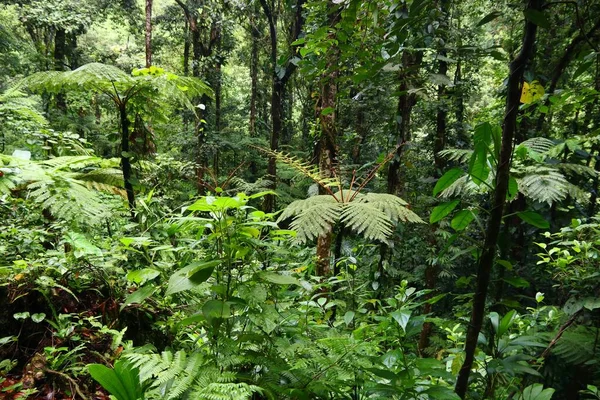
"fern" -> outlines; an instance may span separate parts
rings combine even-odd
[[[560,339],[552,349],[551,353],[562,359],[567,363],[572,365],[597,364],[600,360],[598,356],[600,348],[600,343],[596,340],[597,334],[597,328],[593,329],[585,326],[579,326],[575,328],[564,332]],[[555,333],[546,335],[550,341]]]
[[[173,353],[167,349],[160,354],[140,352],[125,354],[125,358],[132,362],[133,366],[140,369],[140,380],[144,383],[149,383],[148,397],[152,398],[173,400],[183,398],[187,398],[203,400],[246,400],[256,393],[263,392],[258,386],[236,382],[237,378],[236,374],[218,369],[213,363],[206,360],[200,352],[189,354],[182,350]],[[137,350],[142,352],[145,348]]]
[[[29,196],[44,209],[48,209],[55,217],[63,220],[84,222],[88,224],[95,224],[103,221],[112,214],[115,206],[110,197],[103,196],[100,191],[115,194],[123,195],[123,191],[116,185],[122,183],[115,177],[116,173],[113,168],[102,168],[94,169],[93,165],[101,164],[103,160],[89,156],[61,157],[38,162],[19,159],[7,156],[0,156],[0,162],[11,168],[3,168],[4,174],[0,178],[0,192],[7,194],[20,188],[27,190]],[[82,173],[83,169],[89,169]]]
[[[560,172],[555,169],[544,167],[528,167],[524,169],[526,175],[516,178],[520,191],[527,197],[540,202],[545,202],[549,204],[562,200],[567,197],[568,191],[567,187],[568,182],[564,176]]]
[[[336,192],[332,195],[318,195],[302,200],[296,200],[286,207],[277,221],[294,218],[289,228],[297,231],[296,241],[301,243],[312,240],[331,231],[334,225],[338,222],[371,240],[385,241],[393,232],[394,223],[401,222],[423,223],[420,217],[406,207],[407,203],[396,195],[370,193],[364,194],[350,190]]]

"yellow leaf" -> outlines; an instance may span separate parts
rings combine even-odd
[[[543,85],[540,84],[539,81],[535,80],[530,83],[526,82],[523,83],[522,92],[520,102],[525,104],[529,104],[538,100],[544,95],[545,91]]]

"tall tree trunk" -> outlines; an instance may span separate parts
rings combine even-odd
[[[121,131],[121,163],[125,189],[129,207],[132,217],[135,217],[135,195],[132,183],[131,184],[132,170],[129,154],[130,150],[129,129],[129,122],[126,109],[126,104],[123,103],[119,104],[119,108]]]
[[[436,119],[436,134],[434,142],[434,161],[436,169],[435,174],[437,176],[441,176],[446,164],[444,158],[438,154],[443,150],[444,150],[446,141],[447,119],[446,89],[446,85],[440,84],[438,87],[438,107]],[[440,60],[438,74],[445,76],[448,70],[448,65],[446,61]],[[444,50],[440,51],[441,56],[446,56],[446,51]]]
[[[184,32],[184,41],[183,64],[183,72],[184,76],[189,76],[189,65],[191,41],[190,34],[190,29],[188,20],[186,17],[185,21]]]
[[[397,146],[396,153],[389,166],[388,170],[387,191],[391,194],[398,194],[402,192],[404,188],[404,183],[401,174],[401,167],[403,155],[406,145],[411,141],[410,124],[412,109],[416,102],[416,96],[409,93],[418,68],[422,62],[423,52],[412,53],[406,50],[402,57],[402,69],[399,75],[399,93],[395,124],[396,128],[396,142]]]
[[[146,68],[149,68],[152,64],[152,14],[153,0],[146,0],[145,3],[145,54]]]
[[[334,45],[328,51],[325,71],[321,78],[320,98],[316,108],[317,117],[320,122],[321,135],[318,156],[319,169],[322,176],[333,176],[333,171],[338,167],[337,150],[337,123],[336,119],[337,93],[337,83],[339,75],[339,48]],[[333,232],[331,229],[318,237],[317,246],[316,275],[321,276],[330,276],[330,252],[332,241]],[[341,15],[338,7],[328,2],[329,30],[328,38],[333,44],[336,39],[335,27],[340,20]]]
[[[55,33],[54,40],[54,69],[57,71],[65,71],[66,42],[66,30],[63,28],[57,28]],[[66,113],[66,99],[64,93],[58,93],[56,96],[56,106],[62,113]]]
[[[272,128],[270,142],[270,149],[273,151],[279,151],[279,142],[282,131],[283,99],[286,84],[296,68],[296,64],[289,62],[284,66],[277,66],[277,58],[278,50],[277,43],[277,15],[274,13],[275,3],[268,4],[266,0],[259,0],[268,22],[271,46],[270,51],[270,59],[272,70],[271,117]],[[302,29],[304,21],[302,11],[305,0],[297,0],[295,17],[293,23],[294,39],[297,39]],[[275,157],[270,156],[268,161],[267,172],[269,179],[273,180],[272,188],[276,188],[277,170]],[[275,195],[267,195],[264,200],[263,209],[266,212],[272,212],[275,208]],[[281,74],[280,68],[283,68],[283,74]]]
[[[520,52],[510,65],[507,86],[507,97],[502,132],[502,144],[496,172],[496,182],[483,250],[478,264],[476,285],[470,322],[468,326],[465,344],[465,360],[458,374],[455,390],[458,395],[464,399],[468,388],[468,382],[472,367],[478,338],[482,325],[485,313],[485,306],[491,273],[495,258],[496,247],[501,225],[508,186],[510,166],[514,137],[517,127],[517,117],[524,71],[528,61],[533,53],[537,27],[534,23],[526,20],[523,43]],[[526,10],[540,11],[542,0],[529,0]]]
[[[251,41],[250,73],[251,83],[250,111],[249,130],[250,137],[257,137],[256,128],[257,108],[258,86],[259,58],[259,49],[260,31],[253,11],[250,19]]]

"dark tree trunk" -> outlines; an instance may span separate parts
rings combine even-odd
[[[152,64],[152,14],[153,0],[146,0],[145,3],[145,56],[146,68],[149,68]]]
[[[356,112],[356,124],[355,122],[356,137],[354,140],[351,157],[352,159],[352,163],[359,166],[360,162],[361,150],[368,135],[369,129],[366,120],[366,108],[364,104],[360,103],[357,107]]]
[[[183,72],[184,76],[189,76],[189,65],[191,41],[190,35],[190,31],[188,19],[186,17],[185,21],[184,34],[184,41],[183,64]]]
[[[464,399],[468,388],[468,384],[477,344],[485,313],[485,307],[490,277],[495,258],[496,247],[501,226],[508,185],[514,135],[517,129],[517,117],[523,77],[525,67],[533,52],[537,28],[534,23],[526,20],[524,37],[522,47],[518,55],[510,64],[507,86],[507,97],[502,132],[502,144],[496,172],[496,182],[483,250],[478,264],[476,285],[470,322],[468,326],[465,344],[465,360],[458,374],[455,390],[458,395]],[[529,0],[526,10],[540,10],[542,0]]]
[[[436,169],[435,174],[438,178],[442,174],[446,164],[444,158],[438,154],[443,150],[444,150],[446,141],[447,119],[446,89],[446,85],[442,84],[438,86],[438,107],[436,119],[436,134],[434,142],[434,161]],[[446,76],[448,69],[448,65],[446,61],[440,60],[438,74]],[[442,56],[446,56],[446,50],[439,51]]]
[[[279,151],[279,142],[282,132],[283,99],[286,84],[296,68],[296,64],[289,62],[284,66],[284,72],[281,76],[277,63],[277,19],[274,13],[275,3],[268,4],[266,0],[260,0],[260,3],[268,22],[270,39],[271,44],[270,49],[270,59],[272,71],[271,118],[272,127],[270,141],[270,149],[273,151]],[[294,39],[298,38],[304,22],[302,11],[305,0],[297,0],[296,5],[296,12],[293,24]],[[277,176],[276,161],[275,157],[270,156],[268,161],[267,174],[269,179],[273,181],[272,189],[275,189]],[[272,212],[275,208],[275,195],[267,195],[264,200],[263,209],[266,212]]]
[[[334,170],[338,167],[337,150],[337,138],[338,134],[336,117],[337,113],[337,83],[339,76],[339,50],[338,46],[332,46],[328,51],[325,71],[321,78],[320,98],[316,108],[317,117],[320,122],[321,135],[318,150],[318,160],[321,176],[332,177]],[[317,251],[316,272],[317,276],[330,276],[330,254],[333,232],[329,230],[317,239]],[[329,17],[329,27],[334,28],[340,20],[341,15],[338,7],[329,3],[328,11]],[[333,43],[336,38],[336,31],[330,31],[329,38]]]
[[[416,74],[416,70],[420,65],[423,55],[421,51],[411,55],[410,51],[405,51],[402,58],[402,70],[399,76],[400,83],[399,88],[399,93],[395,124],[396,128],[396,142],[397,146],[396,153],[389,166],[388,170],[387,191],[391,194],[398,194],[402,192],[404,188],[404,183],[401,174],[401,167],[403,155],[406,145],[411,141],[410,122],[412,109],[416,102],[416,95],[408,93]]]
[[[132,183],[131,184],[132,171],[129,154],[130,150],[129,129],[129,122],[126,109],[126,104],[119,104],[119,108],[121,129],[121,163],[124,182],[124,186],[126,191],[129,208],[133,218],[135,215],[135,195]]]
[[[251,26],[250,27],[252,35],[251,40],[250,74],[251,82],[250,112],[249,129],[249,133],[252,138],[257,136],[256,128],[257,108],[258,86],[259,58],[259,49],[260,31],[253,13],[250,22]]]
[[[66,45],[66,30],[63,28],[57,28],[55,33],[54,42],[54,69],[57,71],[64,71],[65,67]],[[64,93],[60,93],[56,95],[56,106],[62,113],[66,113],[66,99]]]

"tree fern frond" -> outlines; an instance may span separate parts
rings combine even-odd
[[[342,204],[335,201],[332,196],[324,195],[317,195],[304,200],[298,200],[291,203],[284,211],[279,218],[279,221],[291,217],[295,217],[289,227],[297,232],[295,240],[301,243],[312,240],[319,236],[324,234],[332,229],[333,225],[336,223],[340,216]]]
[[[597,335],[596,329],[592,329],[584,326],[579,326],[574,329],[565,331],[560,339],[552,349],[551,352],[562,359],[569,364],[574,365],[582,365],[594,359],[598,359],[598,350],[600,350],[600,344],[595,339]]]
[[[569,163],[561,163],[557,165],[560,170],[566,174],[571,176],[575,175],[586,176],[593,178],[597,176],[598,172],[592,168],[585,165]]]
[[[368,203],[372,206],[382,211],[394,222],[402,221],[400,222],[425,223],[418,215],[407,208],[408,203],[399,197],[397,196],[385,193],[366,193],[368,194],[356,196],[355,201]]]
[[[458,197],[465,194],[472,194],[477,192],[480,189],[467,174],[460,177],[447,188],[441,192],[439,196],[442,198]],[[480,186],[485,187],[484,184]]]
[[[438,153],[439,156],[450,161],[454,161],[460,163],[464,163],[468,162],[472,155],[473,151],[466,149],[447,149],[439,152]]]
[[[519,190],[526,196],[534,200],[551,204],[557,201],[563,200],[568,194],[567,186],[568,182],[562,174],[556,170],[547,168],[534,168],[532,173],[527,174],[524,176],[516,179],[518,184]]]
[[[556,144],[555,142],[549,139],[542,137],[533,137],[535,138],[528,139],[520,143],[519,146],[523,146],[538,153],[546,153],[552,149]]]
[[[270,150],[264,148],[256,147],[261,151],[276,159],[278,161],[286,165],[300,173],[306,177],[309,178],[324,188],[337,187],[339,186],[339,179],[323,176],[318,166],[302,161],[295,157],[285,153]]]
[[[374,240],[383,241],[392,234],[392,225],[386,214],[381,210],[368,203],[355,202],[351,202],[344,205],[341,216],[341,222],[358,233],[363,235],[370,240]]]

